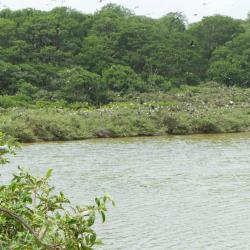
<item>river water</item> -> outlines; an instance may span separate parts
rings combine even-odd
[[[82,204],[92,203],[95,196],[108,192],[113,196],[117,204],[116,208],[110,208],[106,225],[96,225],[99,236],[104,240],[104,245],[98,249],[107,250],[150,250],[185,249],[250,249],[250,133],[240,134],[204,135],[160,137],[113,139],[104,139],[59,143],[26,144],[9,165],[3,168],[4,175],[7,180],[18,164],[30,168],[34,174],[43,174],[49,166],[55,170],[52,180],[58,190],[62,190],[72,199],[73,203]]]

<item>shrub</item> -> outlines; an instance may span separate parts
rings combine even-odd
[[[108,86],[108,88],[114,91],[120,92],[124,94],[125,93],[133,91],[141,91],[143,88],[143,82],[140,76],[136,74],[133,70],[133,69],[128,66],[118,65],[112,65],[111,67],[104,70],[102,74],[102,79],[104,84]]]
[[[210,118],[207,118],[200,120],[196,123],[198,123],[197,130],[200,133],[216,133],[223,132],[222,129],[218,123],[218,121],[214,120],[213,120]]]
[[[19,167],[19,172],[15,174],[9,184],[0,186],[0,249],[25,250],[29,249],[52,250],[61,249],[84,250],[91,250],[96,244],[100,243],[95,232],[92,227],[95,222],[96,213],[100,214],[104,223],[105,221],[105,214],[107,210],[107,202],[113,200],[107,194],[102,197],[96,197],[94,205],[86,206],[82,207],[78,206],[74,207],[70,206],[70,202],[63,193],[55,194],[54,187],[49,184],[49,180],[53,171],[49,169],[44,177],[36,177],[25,171]],[[2,133],[0,136],[0,163],[3,164],[7,162],[6,153],[13,153],[12,143],[6,141]]]

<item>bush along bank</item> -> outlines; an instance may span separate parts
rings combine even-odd
[[[148,136],[172,134],[217,133],[236,132],[243,132],[250,131],[250,90],[246,89],[222,87],[209,87],[205,85],[202,87],[183,87],[177,90],[173,90],[167,93],[157,93],[126,97],[125,99],[130,98],[130,101],[122,100],[98,108],[90,107],[84,107],[79,104],[65,105],[52,104],[41,106],[32,105],[24,107],[20,107],[4,108],[0,109],[0,130],[16,138],[22,142],[48,141],[63,140],[76,140],[94,138],[117,137]]]

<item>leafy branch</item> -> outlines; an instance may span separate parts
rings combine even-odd
[[[63,193],[55,194],[55,189],[49,182],[53,171],[49,169],[44,177],[36,177],[19,167],[19,172],[15,174],[9,184],[0,186],[0,249],[37,249],[62,250],[67,249],[78,250],[82,249],[91,250],[99,241],[95,232],[92,228],[95,222],[96,217],[96,213],[100,214],[103,222],[105,222],[108,202],[114,203],[111,197],[107,193],[102,197],[96,197],[94,205],[88,206],[80,206],[72,207],[68,198]],[[6,156],[7,153],[13,153],[15,146],[9,141],[7,142],[2,133],[0,139],[0,145],[1,164],[5,164],[8,160]],[[5,149],[1,151],[1,146]]]

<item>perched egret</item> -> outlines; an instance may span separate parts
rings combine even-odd
[[[0,146],[0,153],[3,152],[7,152],[9,148],[6,146]]]

